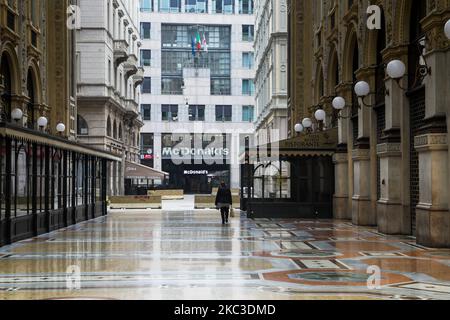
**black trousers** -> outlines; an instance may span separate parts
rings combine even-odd
[[[228,221],[229,215],[229,208],[227,207],[224,207],[220,208],[220,209],[222,220],[223,223]]]

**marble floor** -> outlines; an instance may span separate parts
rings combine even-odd
[[[194,210],[156,211],[115,211],[104,217],[11,245],[0,249],[0,299],[187,299],[254,300],[269,299],[450,299],[450,250],[437,250],[416,245],[412,237],[397,237],[378,234],[376,229],[356,227],[347,221],[315,220],[248,220],[244,216],[232,218],[229,225],[223,226],[216,211]]]

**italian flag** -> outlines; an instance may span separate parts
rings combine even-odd
[[[202,43],[201,38],[199,33],[197,31],[197,39],[196,37],[197,43],[197,49],[199,52],[202,48]]]

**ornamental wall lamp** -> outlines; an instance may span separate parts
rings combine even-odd
[[[23,118],[23,111],[19,108],[15,108],[11,113],[11,117],[18,125],[19,121]]]
[[[338,96],[333,99],[332,104],[333,109],[337,111],[337,118],[340,119],[349,119],[351,118],[351,114],[347,116],[342,114],[343,110],[351,110],[352,106],[348,105],[347,105],[346,101],[343,97],[339,96]]]
[[[42,117],[38,118],[37,122],[38,126],[41,131],[45,131],[44,130],[48,123],[48,119],[44,116],[40,116]]]
[[[418,40],[419,59],[414,76],[414,82],[411,87],[414,88],[425,79],[428,75],[431,75],[432,71],[431,67],[427,63],[425,58],[426,48],[426,44],[428,41],[427,36],[425,36]],[[406,66],[404,62],[398,59],[389,62],[386,67],[386,72],[389,77],[397,82],[398,87],[404,91],[408,91],[408,88],[402,86],[401,81],[404,77],[408,75],[406,71]],[[389,95],[389,91],[387,89],[385,94]]]
[[[65,124],[61,122],[59,122],[56,127],[56,131],[61,135],[65,132],[66,128]]]
[[[318,124],[318,125],[315,130],[313,127],[313,119],[312,119],[308,117],[304,118],[301,123],[296,124],[294,128],[295,132],[300,133],[304,132],[309,133],[313,133],[318,131],[322,131],[323,127],[323,124],[326,118],[326,113],[323,109],[321,105],[317,105],[319,106],[313,106],[314,110],[315,108],[316,110],[314,114],[314,117]]]

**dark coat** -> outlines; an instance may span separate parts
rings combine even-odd
[[[217,194],[215,202],[216,207],[219,203],[222,204],[227,204],[232,205],[232,196],[231,191],[228,187],[224,188],[220,187],[217,193]]]

